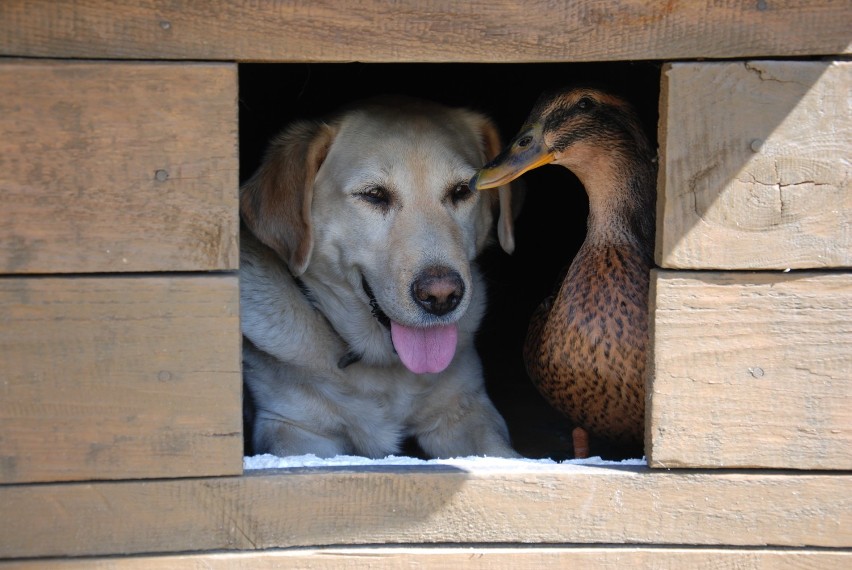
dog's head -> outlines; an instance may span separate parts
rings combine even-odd
[[[494,213],[499,210],[498,240],[508,253],[514,248],[509,187],[476,193],[466,183],[480,166],[500,152],[501,142],[495,126],[487,117],[467,109],[454,109],[427,102],[406,99],[373,101],[351,108],[329,122],[297,122],[273,141],[260,169],[241,191],[241,213],[246,226],[264,243],[278,253],[295,276],[301,276],[331,324],[358,356],[373,364],[394,362],[394,350],[409,369],[418,373],[440,372],[451,362],[460,331],[467,343],[481,316],[483,294],[470,265],[489,240]]]

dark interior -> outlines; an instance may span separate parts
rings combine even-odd
[[[515,134],[541,91],[578,81],[599,81],[627,97],[638,107],[651,140],[656,140],[660,75],[658,62],[614,62],[587,64],[249,64],[240,65],[240,180],[245,181],[257,168],[268,140],[293,119],[320,117],[342,105],[367,96],[388,93],[405,94],[476,109],[494,118],[506,140]],[[480,262],[489,285],[489,310],[478,339],[489,393],[508,423],[515,448],[527,458],[572,459],[571,424],[542,399],[526,375],[521,354],[528,321],[535,307],[554,290],[561,274],[583,241],[589,205],[584,191],[572,174],[560,167],[548,166],[523,175],[528,191],[516,225],[516,250],[511,257],[495,246],[483,255]],[[642,451],[607,448],[593,442],[593,454],[612,459],[640,456]],[[412,446],[407,452],[417,456],[418,450]]]

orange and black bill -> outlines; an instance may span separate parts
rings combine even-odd
[[[497,187],[508,183],[530,170],[554,161],[554,156],[544,143],[543,130],[542,125],[535,123],[526,125],[510,144],[495,158],[484,166],[471,178],[469,185],[472,190],[480,190]]]

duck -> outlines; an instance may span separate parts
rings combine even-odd
[[[626,99],[601,87],[576,85],[545,92],[538,98],[520,131],[494,159],[478,170],[468,184],[473,191],[505,185],[530,170],[551,164],[569,169],[581,183],[588,197],[589,207],[585,239],[551,295],[532,312],[523,346],[523,359],[529,377],[549,404],[566,416],[573,426],[573,450],[576,458],[589,456],[589,440],[637,456],[644,444],[645,383],[649,338],[648,304],[650,271],[653,266],[657,164],[656,151],[644,131],[635,107]]]

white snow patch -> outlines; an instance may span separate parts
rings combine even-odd
[[[420,466],[437,465],[450,466],[469,471],[514,471],[523,472],[571,468],[580,468],[588,466],[648,466],[645,458],[610,461],[595,457],[557,462],[550,459],[541,459],[481,457],[468,457],[425,460],[403,456],[389,456],[382,459],[372,459],[363,457],[343,455],[330,458],[320,458],[312,454],[296,456],[280,457],[268,454],[244,457],[244,470],[251,470],[316,467],[406,466]]]

